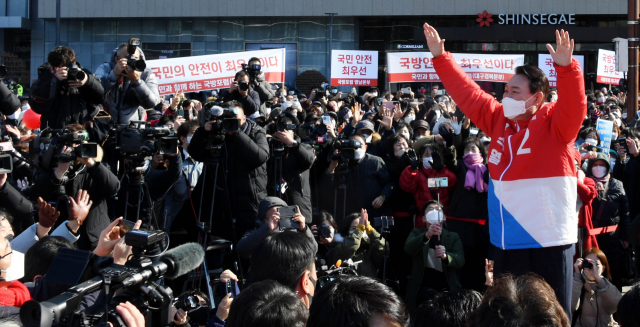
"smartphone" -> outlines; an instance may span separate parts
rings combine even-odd
[[[406,87],[401,89],[404,94],[409,94],[411,93],[411,89],[410,87]]]
[[[475,127],[471,127],[469,131],[470,133],[470,135],[478,136],[476,135],[479,133],[479,129]]]
[[[448,178],[444,177],[440,178],[428,178],[428,187],[431,188],[437,188],[448,187]]]
[[[624,148],[627,154],[629,152],[628,145],[625,138],[619,138],[617,141],[619,147]]]
[[[322,116],[323,125],[324,124],[330,125],[332,123],[331,118],[330,116]]]
[[[382,98],[377,98],[377,101],[379,105],[383,103],[384,99]]]
[[[287,207],[282,207],[278,208],[277,212],[278,212],[280,217],[279,224],[280,230],[293,229],[299,229],[301,225],[297,222],[292,221],[293,216],[296,214],[297,210],[296,206],[289,206]]]
[[[118,224],[118,225],[120,228],[120,235],[121,239],[125,234],[133,229],[135,223],[128,220],[122,219]]]
[[[236,294],[236,283],[234,280],[230,279],[229,279],[225,285],[225,294],[227,294],[231,293],[230,299],[231,298],[235,298]]]
[[[182,109],[178,109],[177,112],[177,116],[184,117],[182,118],[186,117],[184,115],[184,110]]]
[[[392,110],[396,109],[395,108],[395,103],[392,101],[384,101],[383,103],[386,108]]]
[[[442,89],[438,89],[436,92],[437,95],[443,95],[447,94],[446,91],[447,90]]]

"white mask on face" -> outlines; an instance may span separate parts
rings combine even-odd
[[[372,137],[372,135],[366,134],[362,134],[365,138],[365,142],[367,143],[371,143]]]
[[[355,150],[355,159],[359,160],[365,157],[365,149],[361,148]]]
[[[480,142],[484,143],[488,143],[492,140],[488,137],[485,136],[481,138],[480,141]]]
[[[26,104],[21,107],[22,111],[26,111],[26,110],[30,109],[30,105],[28,103]]]
[[[585,143],[588,143],[593,146],[597,146],[598,143],[596,139],[591,138],[587,138],[585,141]]]
[[[423,158],[423,167],[426,169],[430,169],[431,167],[430,163],[429,162],[429,161],[433,161],[432,157],[425,157],[427,158]]]
[[[614,120],[617,126],[621,126],[622,123],[620,118],[615,118],[615,120]]]
[[[424,137],[427,137],[424,135],[417,135],[414,137],[416,141],[417,140],[418,140]]]
[[[604,103],[605,99],[606,98],[600,97],[598,99],[597,97],[597,102],[600,103]]]
[[[441,210],[433,210],[429,211],[426,215],[426,219],[427,223],[432,224],[436,224],[440,223],[444,220],[444,216]]]
[[[607,169],[606,167],[602,166],[595,166],[593,167],[592,168],[592,174],[597,178],[602,178],[606,175]]]
[[[192,136],[187,136],[187,143],[190,144],[192,139]]]
[[[617,140],[618,138],[618,134],[613,133],[612,136],[611,140],[612,139],[613,140]]]
[[[405,152],[405,150],[404,149],[400,149],[400,150],[394,152],[394,154],[397,158],[398,157],[402,156]]]
[[[372,97],[377,97],[378,95],[378,93],[376,92],[374,92],[372,93],[371,94]]]
[[[411,123],[414,119],[415,121],[415,116],[406,116],[404,119],[406,123]]]
[[[551,97],[551,101],[554,102],[556,102],[558,99],[557,95],[555,95]]]
[[[410,139],[410,134],[408,133],[400,133],[400,135],[404,136],[407,141],[411,140]]]
[[[512,120],[516,117],[525,113],[530,108],[534,106],[532,105],[526,108],[526,102],[535,96],[535,94],[528,99],[523,101],[516,100],[512,98],[508,97],[503,98],[502,102],[504,115],[507,119]]]

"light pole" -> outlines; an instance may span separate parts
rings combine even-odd
[[[639,7],[638,0],[628,0],[628,61],[629,59],[627,79],[628,84],[627,105],[627,122],[630,122],[635,116],[638,109],[638,64],[638,46],[639,42],[638,29]]]
[[[331,80],[331,63],[332,47],[332,43],[333,19],[336,14],[337,16],[337,13],[325,13],[325,15],[329,15],[330,17],[330,27],[329,46],[327,59],[327,65],[328,69],[327,72],[329,83]]]

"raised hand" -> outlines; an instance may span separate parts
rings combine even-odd
[[[392,115],[390,110],[385,108],[382,108],[382,113],[383,119],[381,120],[376,120],[388,131],[392,129],[393,120]]]
[[[434,58],[438,57],[444,53],[444,44],[445,40],[440,38],[439,34],[433,27],[426,23],[423,25],[424,33],[429,49]]]
[[[553,47],[549,43],[546,46],[552,57],[556,65],[561,66],[567,66],[571,64],[572,60],[572,55],[574,48],[574,40],[569,38],[569,33],[562,30],[560,31],[556,30],[556,37],[557,49],[554,51]]]

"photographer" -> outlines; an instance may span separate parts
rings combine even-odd
[[[381,158],[366,153],[367,146],[365,142],[365,138],[359,134],[353,134],[348,139],[360,142],[360,148],[355,149],[355,158],[342,163],[333,155],[330,164],[326,171],[327,176],[322,180],[325,186],[325,190],[332,190],[337,189],[341,182],[339,174],[347,173],[345,177],[346,191],[346,202],[341,205],[334,203],[335,208],[344,208],[345,214],[351,212],[358,212],[363,208],[369,212],[372,217],[377,217],[387,215],[392,215],[390,209],[385,200],[391,196],[393,189],[388,170],[384,162]],[[336,217],[344,218],[341,214]],[[340,164],[340,170],[336,170]],[[342,194],[338,198],[343,199]]]
[[[261,70],[261,61],[259,58],[253,57],[248,62],[247,72],[250,78],[249,85],[250,89],[257,92],[259,95],[261,103],[264,103],[272,99],[275,95],[274,91],[271,84],[265,80],[265,74]]]
[[[339,260],[346,261],[350,259],[354,262],[362,261],[357,266],[357,271],[358,275],[375,278],[382,267],[385,253],[386,241],[372,226],[368,218],[367,211],[363,209],[360,213],[352,213],[340,222],[339,229],[339,233],[344,240],[340,243],[327,255],[329,258],[329,264],[334,264]]]
[[[189,154],[197,161],[205,163],[201,177],[192,195],[193,209],[188,202],[181,212],[183,219],[193,221],[192,215],[200,206],[200,198],[204,200],[200,220],[207,221],[211,213],[214,217],[214,233],[220,236],[230,237],[231,226],[229,223],[232,217],[237,220],[235,227],[238,239],[248,230],[252,229],[258,210],[259,201],[266,196],[267,176],[266,165],[269,155],[269,148],[264,130],[253,121],[247,120],[242,104],[236,100],[224,104],[225,110],[229,115],[238,120],[238,130],[225,132],[212,130],[221,118],[216,116],[211,118],[211,109],[203,109],[202,114],[203,119],[209,120],[195,132],[188,147]],[[225,158],[218,174],[216,197],[212,199],[215,172],[207,162],[212,159],[212,142],[223,135],[221,157]],[[208,210],[213,199],[215,205],[213,214]],[[203,176],[206,170],[206,180]]]
[[[618,303],[622,297],[621,292],[610,282],[611,278],[611,273],[607,258],[603,252],[597,248],[591,248],[585,252],[582,258],[578,258],[574,265],[572,296],[572,305],[574,324],[571,326],[607,326],[616,324],[612,316],[617,310]]]
[[[250,116],[257,111],[259,111],[261,103],[258,92],[251,90],[249,86],[249,76],[245,71],[240,71],[236,73],[234,82],[229,89],[227,94],[223,97],[222,102],[226,102],[234,100],[239,102],[243,106],[245,116]]]
[[[62,46],[58,46],[48,54],[48,62],[38,68],[38,78],[31,87],[32,92],[28,102],[33,111],[41,115],[40,128],[46,128],[59,129],[68,124],[81,124],[92,119],[99,111],[98,105],[103,104],[104,90],[98,78],[87,69],[80,66],[76,59],[75,53],[72,49]]]
[[[21,102],[19,97],[15,93],[11,92],[7,86],[4,82],[0,82],[0,113],[6,116],[12,115],[18,109],[21,107]]]
[[[77,158],[72,162],[58,162],[57,168],[48,174],[40,174],[37,178],[35,184],[30,190],[30,198],[34,200],[41,196],[47,202],[58,202],[57,208],[64,217],[69,213],[66,204],[67,197],[76,195],[80,189],[86,190],[91,197],[93,204],[85,221],[79,230],[81,236],[77,244],[77,248],[85,250],[93,249],[97,245],[100,232],[109,224],[109,219],[107,207],[107,199],[115,195],[120,187],[120,183],[115,175],[101,163],[89,158]],[[83,126],[75,124],[64,126],[71,133],[84,130]],[[73,148],[80,145],[74,143],[72,148],[64,146],[60,155],[70,156]]]
[[[104,89],[107,94],[105,101],[105,108],[111,116],[116,124],[128,124],[130,120],[139,121],[143,120],[145,109],[153,108],[161,102],[158,90],[158,83],[155,75],[148,67],[142,70],[138,70],[128,65],[128,61],[133,60],[137,62],[146,60],[143,52],[139,47],[124,43],[113,51],[110,62],[100,65],[96,70],[96,75],[100,80]],[[131,54],[129,51],[134,47],[135,51]]]
[[[245,258],[250,258],[258,244],[269,235],[282,231],[279,225],[280,217],[278,209],[282,207],[287,207],[287,203],[276,197],[266,197],[260,202],[259,206],[258,219],[255,223],[255,229],[247,232],[237,244],[237,250],[240,255]],[[295,232],[303,233],[312,241],[315,249],[314,254],[317,250],[317,246],[310,228],[306,225],[304,216],[300,212],[298,207],[298,211],[291,219],[292,222],[296,222],[301,226]]]
[[[300,138],[290,128],[299,126],[297,119],[289,113],[281,114],[276,120],[276,123],[270,126],[271,135],[273,135],[271,142],[271,151],[269,160],[267,164],[269,173],[268,192],[270,196],[279,196],[292,205],[296,205],[300,208],[302,215],[307,218],[307,223],[311,223],[312,210],[311,201],[311,191],[309,181],[309,170],[313,164],[315,159],[312,147],[307,144],[301,144]],[[276,176],[277,171],[281,172],[281,176]],[[281,193],[281,195],[276,193],[276,187]],[[279,177],[280,181],[275,179]]]

